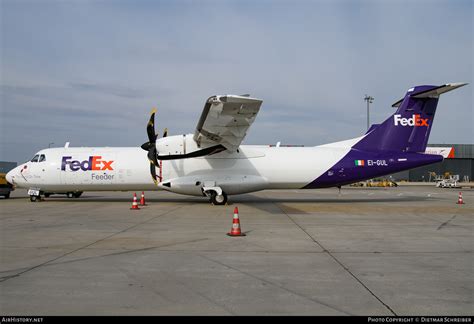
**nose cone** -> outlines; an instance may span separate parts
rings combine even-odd
[[[13,185],[19,185],[21,182],[20,175],[20,171],[22,167],[22,165],[20,165],[13,169],[8,172],[5,177],[8,183],[9,183]]]

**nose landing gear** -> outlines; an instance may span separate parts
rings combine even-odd
[[[30,197],[30,201],[33,202],[41,201],[41,193],[43,193],[39,190],[41,189],[31,188],[28,190],[28,194]]]
[[[82,195],[83,191],[65,192],[56,193],[54,192],[44,192],[38,189],[31,189],[27,192],[30,197],[30,201],[33,202],[37,202],[42,200],[40,195],[44,195],[45,198],[49,198],[52,194],[65,194],[69,198],[78,198]]]

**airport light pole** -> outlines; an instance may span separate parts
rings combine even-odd
[[[364,99],[367,103],[367,128],[368,130],[370,126],[369,115],[369,107],[370,103],[372,103],[374,99],[373,97],[366,94]]]

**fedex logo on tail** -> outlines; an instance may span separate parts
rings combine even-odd
[[[102,160],[102,156],[89,156],[89,159],[82,161],[72,160],[72,156],[63,156],[62,159],[61,170],[65,172],[68,165],[71,171],[77,171],[80,169],[83,171],[113,170],[112,163],[115,161],[111,160],[111,161]]]
[[[394,117],[394,125],[397,126],[399,125],[404,126],[413,126],[418,127],[422,126],[427,127],[429,126],[428,122],[428,118],[421,118],[419,114],[413,114],[411,118],[402,118],[400,114],[395,114]]]

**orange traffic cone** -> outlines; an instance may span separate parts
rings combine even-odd
[[[230,232],[226,234],[229,236],[245,236],[245,234],[241,232],[239,217],[238,213],[238,209],[239,208],[235,207],[234,212],[232,228]]]
[[[143,190],[142,192],[140,201],[140,205],[145,206],[146,206],[145,198]]]
[[[137,197],[135,192],[134,195],[132,205],[133,206],[129,209],[134,210],[138,210],[140,209],[137,202]]]
[[[457,204],[464,204],[462,194],[462,192],[459,192],[459,194]]]

